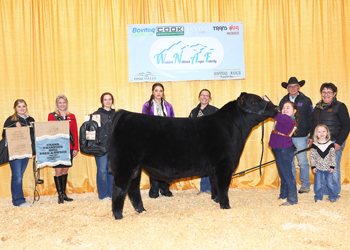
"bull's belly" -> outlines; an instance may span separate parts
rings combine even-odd
[[[214,171],[210,171],[210,169],[204,168],[183,167],[179,166],[175,168],[174,167],[170,168],[166,166],[160,167],[150,167],[146,166],[142,168],[152,177],[152,178],[165,181],[169,183],[173,181],[178,179],[197,176],[209,175]]]

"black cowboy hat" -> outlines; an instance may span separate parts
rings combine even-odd
[[[286,89],[289,84],[294,84],[296,83],[300,85],[301,88],[305,83],[305,80],[301,80],[299,83],[296,77],[290,77],[289,82],[288,80],[288,84],[287,82],[283,82],[281,83],[282,87]]]

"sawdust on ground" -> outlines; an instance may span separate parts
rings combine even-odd
[[[335,203],[330,203],[324,196],[324,201],[315,203],[313,190],[307,194],[298,195],[299,204],[288,207],[279,207],[282,201],[278,199],[279,189],[267,190],[249,189],[243,190],[235,188],[229,190],[231,210],[223,210],[205,194],[197,195],[198,190],[173,191],[174,198],[162,197],[155,199],[148,198],[148,190],[142,190],[141,194],[146,212],[139,214],[134,210],[128,198],[126,198],[122,220],[115,220],[111,211],[111,201],[100,201],[94,193],[70,194],[74,201],[69,203],[57,204],[57,196],[43,196],[29,208],[14,207],[11,202],[11,198],[0,198],[0,249],[157,249],[348,249],[350,245],[350,232],[349,228],[350,212],[350,184],[342,185],[341,198]],[[27,201],[32,202],[34,197],[27,197]]]

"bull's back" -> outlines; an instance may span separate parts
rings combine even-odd
[[[164,159],[181,161],[181,159],[194,159],[198,155],[206,155],[214,150],[215,140],[221,134],[225,132],[214,119],[207,119],[211,117],[189,118],[174,118],[153,116],[123,111],[119,116],[117,121],[113,128],[112,139],[114,145],[120,150],[138,157],[145,157],[157,155],[161,155]]]

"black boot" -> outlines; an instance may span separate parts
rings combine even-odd
[[[65,190],[66,192],[66,186],[68,174],[63,175],[61,176],[62,178],[62,189],[64,200],[69,202],[72,201],[73,201],[73,199],[68,197],[67,196]]]
[[[64,198],[62,190],[62,176],[54,176],[54,180],[55,180],[56,187],[58,194],[58,204],[64,203]]]

